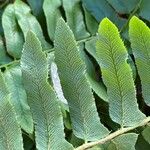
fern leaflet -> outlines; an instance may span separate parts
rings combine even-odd
[[[119,35],[119,33],[117,27],[109,20],[110,19],[104,18],[100,24],[98,32],[99,32],[99,38],[97,42],[97,56],[99,60],[98,61],[101,68],[103,80],[107,88],[107,92],[108,96],[110,117],[113,118],[111,119],[121,125],[121,127],[127,126],[131,126],[141,121],[145,117],[142,113],[138,108],[133,78],[132,77],[131,68],[127,62],[127,59],[128,55],[125,47]]]
[[[42,150],[69,150],[73,149],[71,145],[65,140],[64,135],[64,131],[62,116],[58,101],[54,92],[47,80],[48,76],[48,65],[45,53],[43,51],[42,53],[42,48],[39,41],[36,37],[34,33],[30,32],[28,32],[21,59],[21,63],[23,79],[23,83],[24,83],[27,94],[28,102],[31,109],[31,110],[35,124],[35,129],[36,143],[37,149]]]
[[[141,80],[142,86],[142,91],[145,102],[150,106],[150,77],[149,79],[150,73],[150,31],[149,27],[146,26],[146,24],[136,17],[134,15],[130,21],[129,29],[129,33],[130,37],[132,50],[134,55],[138,71]]]
[[[9,93],[5,84],[5,82],[2,73],[0,72],[0,106],[0,149],[3,150],[23,150],[23,143],[22,139],[21,130],[18,124],[16,119],[16,115],[9,101],[10,97]]]
[[[70,29],[65,23],[62,18],[61,20],[60,18],[56,27],[55,40],[55,60],[58,67],[58,75],[59,73],[61,83],[65,98],[68,100],[69,107],[74,133],[77,137],[84,139],[86,141],[90,141],[101,138],[107,135],[108,134],[108,130],[100,123],[97,112],[93,96],[91,91],[90,86],[86,79],[86,70],[85,65],[80,57],[80,54],[76,43],[73,34]]]

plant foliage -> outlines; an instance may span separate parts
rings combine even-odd
[[[56,36],[55,41],[55,57],[56,63],[58,66],[58,72],[60,75],[60,79],[62,82],[62,86],[64,93],[64,95],[68,101],[69,109],[70,107],[70,112],[74,134],[78,137],[84,139],[85,141],[89,141],[93,140],[98,139],[107,135],[108,131],[100,124],[93,97],[90,87],[86,79],[85,72],[85,66],[83,62],[80,57],[80,56],[75,40],[71,31],[67,26],[63,20],[62,19],[58,21],[58,22],[55,35]],[[63,37],[65,38],[61,38],[61,36]]]
[[[150,150],[150,99],[150,63],[149,59],[150,53],[150,17],[149,13],[150,5],[150,1],[146,0],[127,0],[125,1],[117,0],[39,0],[6,0],[0,2],[0,97],[0,150],[95,150]]]
[[[104,82],[104,83],[107,87],[107,92],[109,99],[109,111],[111,119],[121,125],[121,127],[127,126],[131,126],[141,121],[144,117],[144,116],[138,109],[135,92],[134,83],[131,72],[131,68],[130,67],[128,63],[127,65],[127,52],[122,41],[119,36],[119,33],[116,27],[106,18],[101,22],[99,28],[98,32],[99,34],[99,38],[97,44],[97,56],[99,60],[98,60],[101,67],[102,75]]]

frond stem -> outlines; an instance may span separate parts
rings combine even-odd
[[[85,150],[94,146],[98,145],[103,144],[113,139],[118,136],[130,131],[142,126],[144,126],[150,122],[150,117],[148,117],[145,119],[140,123],[132,127],[130,127],[122,128],[110,134],[106,137],[97,141],[92,142],[88,143],[86,143],[76,148],[75,150]]]

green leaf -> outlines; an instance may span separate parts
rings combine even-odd
[[[99,64],[101,68],[103,81],[107,88],[108,99],[109,103],[109,111],[111,119],[115,122],[121,125],[121,127],[128,126],[132,126],[143,120],[145,116],[138,108],[138,104],[137,103],[135,90],[134,83],[132,76],[131,69],[128,63],[127,64],[127,59],[128,55],[125,47],[121,39],[117,28],[109,19],[105,18],[100,24],[98,32],[99,32],[99,38],[97,42],[97,56],[99,59]]]
[[[139,0],[107,0],[109,3],[118,13],[123,14],[128,14],[134,9],[137,4],[138,4]]]
[[[81,58],[84,62],[86,66],[86,73],[90,75],[91,77],[95,78],[96,77],[95,73],[96,74],[95,70],[94,65],[84,50],[85,46],[84,48],[84,44],[82,41],[81,43],[76,46],[78,46]]]
[[[148,0],[142,0],[140,7],[140,8],[139,12],[140,10],[139,15],[140,16],[143,18],[148,20],[149,22],[150,20],[150,12],[149,14],[150,6],[150,1]]]
[[[87,75],[87,77],[86,75],[87,79],[89,82],[91,86],[91,87],[96,94],[102,99],[107,102],[108,102],[108,98],[106,90],[102,82],[98,82],[96,79],[91,76]],[[93,37],[92,39],[86,42],[85,43],[85,47],[88,53],[98,62],[98,58],[96,54],[96,47],[95,47],[96,45],[97,37]]]
[[[2,32],[4,32],[2,26],[2,21],[0,21],[0,34],[1,36],[5,33]],[[0,11],[0,20],[2,20],[2,16],[4,11],[4,8],[1,8]]]
[[[112,140],[111,141],[107,148],[107,150],[135,150],[135,146],[138,136],[138,134],[132,133],[126,133],[128,134],[123,134],[119,136]]]
[[[142,87],[142,91],[143,97],[146,103],[150,106],[150,77],[149,79],[150,71],[150,35],[150,30],[146,25],[146,24],[136,17],[134,15],[130,21],[129,28],[129,32],[133,54],[135,58],[136,63],[138,71],[141,81]]]
[[[150,144],[147,143],[141,134],[138,136],[138,139],[135,146],[136,150],[149,150],[150,146]]]
[[[18,66],[14,67],[8,68],[7,69],[4,74],[4,75],[6,81],[7,87],[10,93],[10,102],[14,108],[15,112],[16,112],[17,120],[23,130],[24,130],[28,133],[32,133],[33,131],[33,122],[32,117],[29,106],[28,106],[26,93],[22,83],[22,77],[21,68]]]
[[[26,0],[31,8],[32,12],[32,14],[36,17],[40,24],[43,31],[43,33],[45,37],[46,40],[49,40],[47,30],[46,19],[44,13],[43,6],[44,0],[37,0],[39,1],[35,0]]]
[[[119,28],[121,28],[124,24],[127,21],[124,19],[119,17],[117,13],[115,11],[110,5],[107,0],[82,0],[83,5],[91,14],[91,16],[92,14],[99,23],[103,18],[107,17],[111,20],[116,23]]]
[[[0,65],[3,65],[10,62],[11,60],[11,58],[7,55],[5,47],[1,36],[0,37]]]
[[[69,106],[71,118],[73,129],[74,134],[79,138],[83,139],[86,141],[92,141],[103,137],[107,135],[108,134],[108,130],[100,123],[97,112],[94,100],[89,84],[86,79],[85,73],[86,73],[85,65],[82,60],[74,37],[73,34],[70,29],[65,23],[62,18],[58,22],[56,29],[55,38],[55,60],[58,67],[58,75],[59,73],[61,83],[65,98],[67,99]]]
[[[13,4],[11,4],[7,6],[3,14],[2,19],[2,23],[4,31],[6,41],[6,45],[8,53],[12,56],[16,58],[20,58],[23,46],[24,40],[24,38],[21,30],[18,25],[15,14],[15,9]]]
[[[88,32],[86,31],[86,27],[85,27],[83,15],[80,4],[80,0],[72,0],[70,1],[66,0],[62,0],[63,2],[63,6],[65,11],[66,17],[67,22],[69,26],[73,32],[76,39],[79,40],[83,39],[89,36],[90,36]]]
[[[29,103],[35,124],[35,135],[36,145],[37,149],[42,150],[49,150],[47,149],[56,150],[71,150],[73,149],[71,145],[65,140],[64,133],[64,129],[62,116],[58,101],[52,87],[51,86],[47,81],[48,77],[48,64],[45,53],[43,51],[42,53],[42,48],[39,41],[33,32],[28,32],[24,46],[23,52],[21,60],[22,73],[23,77],[23,81],[27,94],[28,103]]]
[[[85,20],[87,28],[88,31],[93,35],[95,35],[98,29],[98,23],[92,15],[88,12],[84,6],[83,7],[85,15]]]
[[[1,72],[0,73],[0,107],[0,149],[3,150],[23,150],[23,143],[22,141],[21,130],[16,120],[16,116],[14,111],[13,108],[9,102],[10,96],[6,87],[4,79]]]
[[[86,65],[86,78],[88,81],[93,91],[102,99],[107,102],[108,102],[108,98],[105,87],[104,86],[102,82],[98,82],[96,78],[96,74],[95,69],[92,63],[84,51],[84,45],[82,42],[79,47],[81,58],[82,58]],[[96,56],[96,52],[95,43],[94,45],[94,49],[92,44],[89,40],[88,43],[89,41],[89,47],[87,48],[90,48],[87,50],[91,49],[92,48],[93,48],[91,54],[92,52],[92,57],[93,55]],[[95,42],[96,44],[96,41]]]
[[[87,74],[86,76],[88,81],[89,81],[89,82],[91,86],[91,87],[96,94],[103,100],[106,102],[108,102],[108,96],[105,88],[103,84],[102,83],[97,81]]]
[[[142,134],[145,140],[150,144],[150,126],[147,126],[142,132]]]
[[[43,34],[41,27],[36,18],[31,14],[31,10],[29,6],[20,0],[16,0],[14,4],[15,12],[18,23],[23,32],[25,38],[27,33],[30,30],[32,30],[36,35],[39,39],[42,45],[43,50],[49,49],[50,47],[50,45],[46,42],[44,37]]]
[[[85,43],[85,47],[88,53],[92,56],[93,56],[93,57],[98,63],[98,58],[96,54],[96,47],[95,47],[97,39],[97,35],[96,37],[92,36],[94,37],[90,40],[86,42]],[[126,61],[130,64],[132,71],[134,80],[136,77],[136,68],[134,63],[130,55],[128,55],[128,60]]]
[[[90,150],[104,150],[102,146],[94,146],[94,147],[87,149]]]
[[[40,19],[44,20],[42,18],[44,14],[42,9],[43,3],[44,0],[37,0],[39,1],[31,0],[27,0],[27,1],[29,4],[33,13],[38,19],[40,22]]]
[[[98,60],[96,52],[96,45],[97,37],[94,37],[90,40],[85,42],[85,48],[90,55],[98,62]]]
[[[54,40],[54,36],[56,25],[58,18],[62,17],[61,16],[61,13],[59,9],[59,8],[61,5],[61,0],[44,0],[43,7],[44,12],[46,17],[47,27],[49,36],[52,41]]]

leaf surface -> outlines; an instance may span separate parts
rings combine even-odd
[[[3,150],[23,150],[23,143],[22,139],[21,130],[18,124],[16,119],[16,115],[13,109],[13,108],[9,102],[9,100],[10,96],[6,86],[5,83],[2,73],[0,72],[0,106],[0,149]]]
[[[91,86],[91,87],[96,94],[103,100],[106,102],[108,102],[108,96],[106,90],[104,86],[101,82],[96,81],[95,79],[88,75],[86,75],[87,79],[89,82]]]
[[[126,133],[128,134],[123,134],[119,136],[112,140],[111,141],[108,147],[107,146],[107,150],[135,150],[135,146],[138,136],[137,134],[133,133]]]
[[[98,29],[98,23],[94,17],[88,12],[84,6],[83,7],[85,15],[85,22],[87,29],[90,33],[90,34],[95,35]]]
[[[107,17],[112,21],[116,23],[119,28],[121,28],[124,24],[127,21],[124,19],[119,17],[118,15],[115,11],[110,5],[107,0],[82,0],[83,5],[91,14],[91,16],[92,14],[99,23],[103,18]]]
[[[142,132],[142,134],[145,140],[150,144],[150,126],[148,124]]]
[[[109,2],[109,3],[118,13],[123,14],[128,14],[135,8],[139,1],[140,0],[105,0]]]
[[[143,18],[148,20],[149,22],[150,20],[150,13],[149,15],[150,1],[148,0],[142,0],[141,3],[139,11],[141,12],[139,12],[139,16],[141,16]]]
[[[43,3],[44,0],[40,0],[36,1],[32,0],[27,0],[27,1],[29,4],[33,13],[38,19],[39,21],[44,20],[42,18],[44,14],[42,9]]]
[[[41,43],[43,50],[49,49],[50,47],[50,45],[46,42],[44,37],[43,34],[41,27],[36,18],[31,14],[31,10],[29,6],[20,0],[16,0],[14,4],[16,17],[19,25],[23,32],[25,38],[27,33],[30,30],[32,30],[36,35],[39,39]]]
[[[4,74],[4,76],[6,81],[7,87],[10,93],[10,102],[13,106],[17,116],[17,120],[23,130],[24,130],[28,133],[32,133],[33,131],[33,122],[32,117],[29,106],[28,106],[26,93],[22,83],[22,77],[21,68],[18,66],[14,67],[8,68],[7,69]]]
[[[60,79],[65,98],[67,99],[69,106],[72,123],[74,133],[77,137],[85,140],[86,141],[92,141],[103,137],[107,135],[108,134],[108,130],[100,123],[97,112],[94,100],[89,84],[86,79],[85,73],[86,73],[85,65],[82,60],[80,56],[79,50],[76,43],[74,36],[70,29],[65,23],[63,19],[59,19],[56,29],[55,38],[55,60],[58,68],[58,72]]]
[[[2,19],[2,23],[4,31],[4,33],[6,41],[6,45],[8,53],[12,56],[16,58],[20,58],[22,49],[23,47],[24,39],[21,29],[20,29],[16,19],[15,13],[15,9],[13,4],[11,4],[7,6],[3,14]]]
[[[99,59],[98,61],[101,68],[103,81],[107,88],[108,99],[109,103],[109,111],[111,119],[115,122],[121,125],[121,127],[128,126],[132,126],[143,120],[145,116],[138,108],[133,78],[132,77],[132,73],[131,68],[127,62],[128,55],[125,47],[121,39],[117,28],[109,19],[105,18],[100,24],[98,32],[99,32],[99,38],[96,46],[97,56]]]
[[[150,73],[150,30],[146,25],[146,24],[136,17],[134,16],[130,21],[129,29],[129,33],[131,42],[131,45],[133,53],[136,63],[139,75],[141,80],[142,88],[142,92],[144,100],[146,103],[146,104],[150,106],[150,77],[149,79]]]
[[[91,86],[91,87],[96,94],[102,99],[107,102],[108,102],[108,98],[106,90],[102,82],[103,81],[98,82],[95,77],[93,77],[88,75],[86,76]],[[97,37],[94,37],[90,40],[85,42],[85,48],[90,55],[98,62],[98,58],[96,52],[96,45]]]
[[[73,0],[69,1],[67,0],[63,0],[63,6],[65,11],[66,17],[67,22],[69,26],[73,32],[76,39],[79,40],[83,39],[89,36],[91,35],[86,31],[86,27],[85,27],[83,15],[80,4],[80,0]]]
[[[61,0],[44,0],[43,7],[44,12],[46,17],[47,27],[48,33],[51,40],[54,40],[54,35],[57,21],[59,20],[57,19],[61,17],[61,13],[59,9],[59,8],[61,5]]]
[[[42,48],[39,41],[36,37],[34,33],[30,32],[28,32],[22,55],[21,62],[22,71],[23,77],[23,83],[24,83],[27,94],[28,102],[31,109],[31,110],[35,124],[35,129],[36,145],[37,149],[42,150],[71,150],[74,148],[65,140],[64,133],[64,129],[62,116],[59,104],[54,91],[50,84],[49,84],[47,80],[48,78],[48,64],[45,53],[43,51],[42,53]]]
[[[6,50],[4,44],[4,43],[1,36],[0,37],[0,65],[3,65],[10,62],[11,60],[11,58],[7,55]]]

